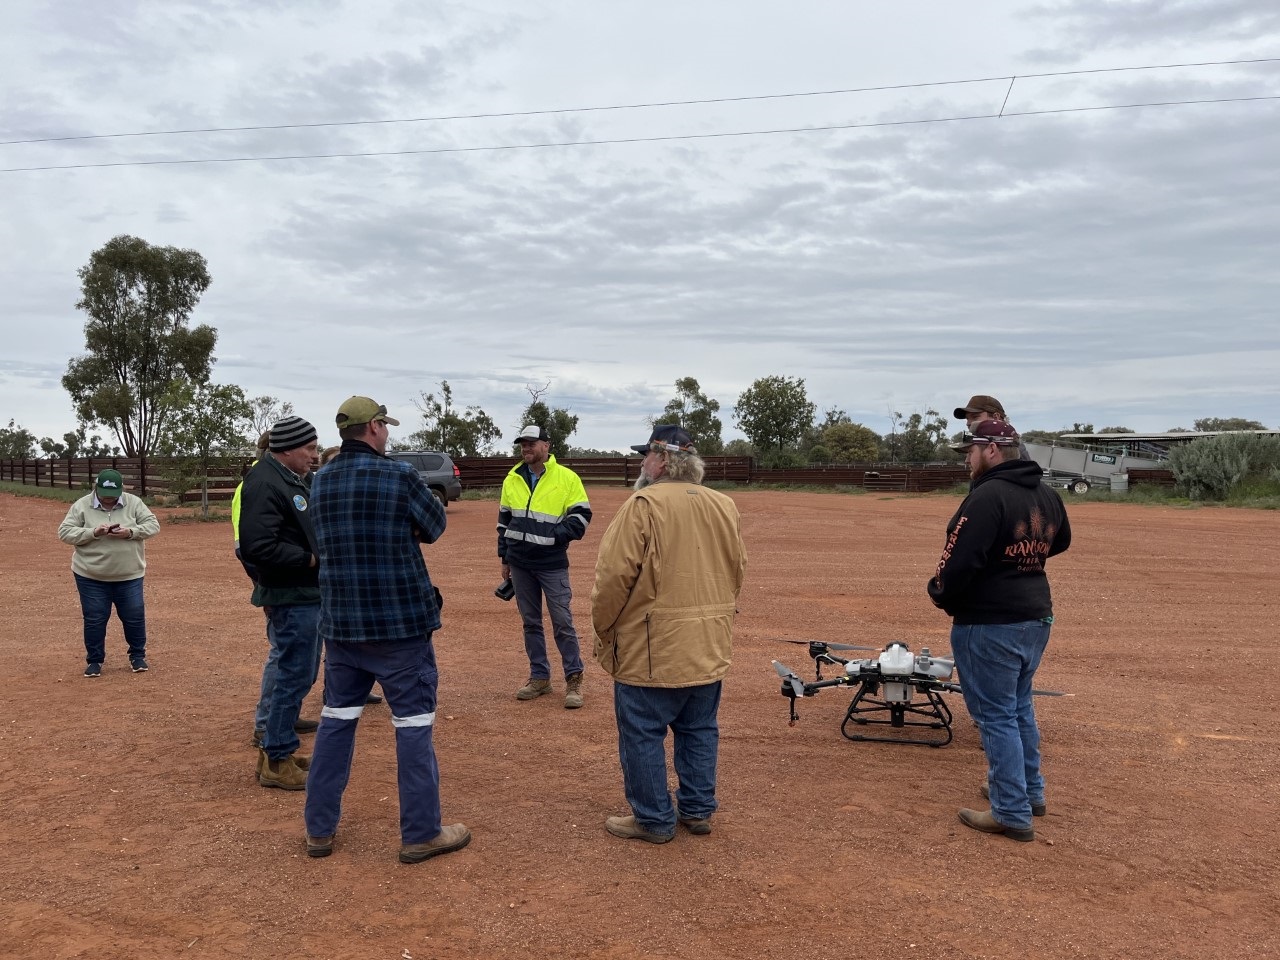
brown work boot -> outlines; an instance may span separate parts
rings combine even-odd
[[[313,837],[307,834],[306,839],[306,851],[308,856],[314,858],[328,857],[332,853],[334,836],[322,837]]]
[[[469,844],[472,835],[463,823],[457,823],[442,827],[441,833],[428,842],[402,846],[399,855],[400,863],[418,863],[436,856],[461,849]]]
[[[565,709],[574,709],[581,708],[584,704],[581,692],[583,680],[583,673],[579,672],[566,677],[567,689],[564,704]]]
[[[1034,817],[1044,817],[1047,813],[1047,806],[1044,802],[1037,804],[1033,803],[1031,806],[1031,812]],[[989,801],[989,784],[981,784],[979,792],[983,799]]]
[[[1030,842],[1034,840],[1034,828],[1015,828],[1006,826],[995,819],[989,810],[983,811],[978,811],[970,809],[961,809],[958,815],[962,823],[971,828],[985,833],[1000,834],[1017,841],[1024,842]]]
[[[305,790],[307,777],[307,772],[295,762],[296,758],[292,756],[279,760],[272,760],[266,755],[265,751],[261,751],[258,779],[259,784],[265,787],[274,787],[287,790]],[[308,764],[310,758],[303,758]]]
[[[664,835],[649,832],[637,823],[636,819],[634,815],[623,817],[609,817],[606,821],[606,831],[614,836],[625,839],[638,839],[655,844],[664,844],[674,839],[674,834]]]
[[[308,771],[310,766],[310,757],[302,757],[295,754],[289,758],[303,771]],[[255,771],[255,775],[260,777],[267,759],[265,751],[260,748],[258,752],[258,758]]]
[[[523,701],[533,700],[545,694],[551,692],[551,681],[545,678],[541,679],[531,677],[516,693],[516,699]]]
[[[712,828],[710,818],[699,818],[682,816],[677,805],[675,810],[678,823],[686,828],[689,833],[702,836],[711,834]]]

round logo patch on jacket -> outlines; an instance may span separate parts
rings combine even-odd
[[[300,494],[296,494],[293,498],[293,502],[297,510],[303,512],[307,510],[308,506],[307,502],[304,496]]]

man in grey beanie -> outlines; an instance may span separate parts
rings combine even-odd
[[[318,455],[317,431],[308,421],[294,415],[275,422],[269,433],[269,450],[245,477],[241,494],[240,547],[244,560],[254,565],[258,576],[251,602],[263,608],[268,620],[268,640],[278,652],[275,680],[257,767],[258,782],[265,787],[304,791],[310,759],[294,756],[300,744],[295,728],[303,701],[315,682],[320,665],[318,555],[309,507],[312,467]]]

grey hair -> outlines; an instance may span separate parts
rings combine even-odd
[[[666,460],[665,478],[679,482],[686,482],[700,485],[703,481],[705,473],[705,461],[694,451],[664,452]]]

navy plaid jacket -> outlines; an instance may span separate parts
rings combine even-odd
[[[441,626],[439,609],[419,542],[433,543],[445,532],[446,511],[410,464],[386,458],[361,441],[346,440],[336,458],[317,472],[312,483],[311,509],[319,555],[320,614],[319,632],[324,641],[377,642],[425,637]]]

